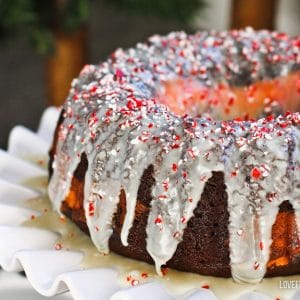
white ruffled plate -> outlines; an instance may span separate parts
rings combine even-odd
[[[91,268],[83,269],[81,264],[84,254],[78,251],[66,250],[57,251],[53,248],[60,234],[42,228],[26,227],[20,225],[26,220],[39,216],[39,212],[23,205],[26,200],[39,196],[46,189],[36,186],[29,187],[25,184],[33,178],[44,178],[48,175],[46,170],[47,160],[47,152],[52,141],[52,136],[59,114],[59,110],[51,107],[46,110],[41,119],[37,134],[21,126],[16,126],[10,134],[7,152],[0,150],[0,265],[6,271],[19,271],[24,270],[31,285],[38,293],[44,296],[52,296],[69,291],[73,298],[79,300],[92,300],[107,299],[118,300],[153,299],[157,300],[188,299],[215,300],[217,299],[211,290],[203,288],[193,289],[180,295],[171,294],[163,284],[155,280],[135,286],[125,288],[119,282],[117,269],[112,268]],[[14,290],[12,284],[19,287],[22,292],[26,287],[25,298],[28,291],[28,286],[19,275],[0,272],[0,298],[22,299],[19,292]],[[275,299],[267,295],[268,289],[265,294],[256,292],[254,288],[246,288],[234,299],[245,300]],[[279,299],[290,299],[295,300],[300,299],[300,291],[294,290],[283,291],[284,298]],[[233,299],[224,284],[224,295],[218,299]],[[32,294],[32,299],[39,299],[36,294]],[[10,284],[5,285],[5,275]],[[60,299],[70,299],[67,294]]]

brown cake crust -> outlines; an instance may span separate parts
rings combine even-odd
[[[229,250],[229,234],[228,230],[229,216],[227,205],[227,195],[223,172],[214,172],[212,177],[207,182],[199,202],[194,212],[194,216],[190,219],[184,232],[183,239],[179,244],[173,258],[165,265],[178,270],[220,277],[231,277]],[[146,228],[151,202],[151,188],[155,182],[153,175],[153,166],[149,165],[142,176],[139,188],[134,221],[128,237],[129,246],[125,247],[121,242],[120,235],[126,211],[126,198],[124,190],[120,190],[120,200],[113,221],[113,233],[109,241],[109,246],[112,251],[121,255],[153,264],[153,261],[146,249]],[[279,212],[272,230],[272,236],[273,242],[270,249],[270,258],[267,270],[266,277],[299,274],[300,270],[300,242],[298,238],[294,211],[289,201],[285,201],[280,206]],[[83,207],[84,179],[88,164],[87,157],[83,154],[80,162],[74,173],[69,194],[62,203],[61,211],[82,229],[85,233],[89,234]],[[55,154],[56,140],[58,136],[59,125],[63,120],[63,111],[56,130],[53,146],[50,152],[50,162]],[[50,177],[52,172],[50,167]]]

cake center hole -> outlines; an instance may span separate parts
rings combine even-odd
[[[300,107],[300,71],[289,74],[290,75],[283,77],[279,77],[275,79],[268,79],[256,82],[248,86],[242,86],[234,87],[224,82],[216,84],[210,87],[192,78],[178,78],[164,83],[158,94],[159,101],[163,104],[169,107],[169,109],[178,115],[189,115],[193,117],[210,117],[216,120],[228,120],[237,118],[245,120],[254,119],[273,114],[275,116],[282,114],[288,111],[293,112],[299,111]]]

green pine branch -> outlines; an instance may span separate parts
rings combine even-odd
[[[148,16],[156,16],[167,19],[171,19],[179,21],[183,23],[188,23],[193,15],[199,10],[205,6],[205,0],[105,0],[103,1],[109,5],[114,6],[130,12]]]
[[[50,54],[53,50],[53,34],[55,29],[59,29],[69,33],[79,28],[88,21],[90,5],[92,0],[0,0],[0,40],[18,34],[26,36],[35,49],[40,53],[45,54]],[[109,5],[136,14],[160,17],[166,19],[173,19],[183,23],[187,23],[195,13],[205,5],[204,0],[97,0]]]

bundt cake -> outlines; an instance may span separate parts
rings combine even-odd
[[[74,81],[58,122],[50,155],[49,170],[50,174],[49,195],[55,209],[66,215],[90,236],[99,251],[106,253],[110,250],[125,256],[155,264],[158,274],[164,265],[179,270],[221,277],[231,277],[240,282],[260,282],[264,276],[300,274],[300,115],[297,111],[300,106],[300,38],[274,32],[248,30],[224,32],[203,32],[192,35],[179,32],[163,36],[154,36],[132,49],[115,51],[108,60],[98,65],[87,65]]]

